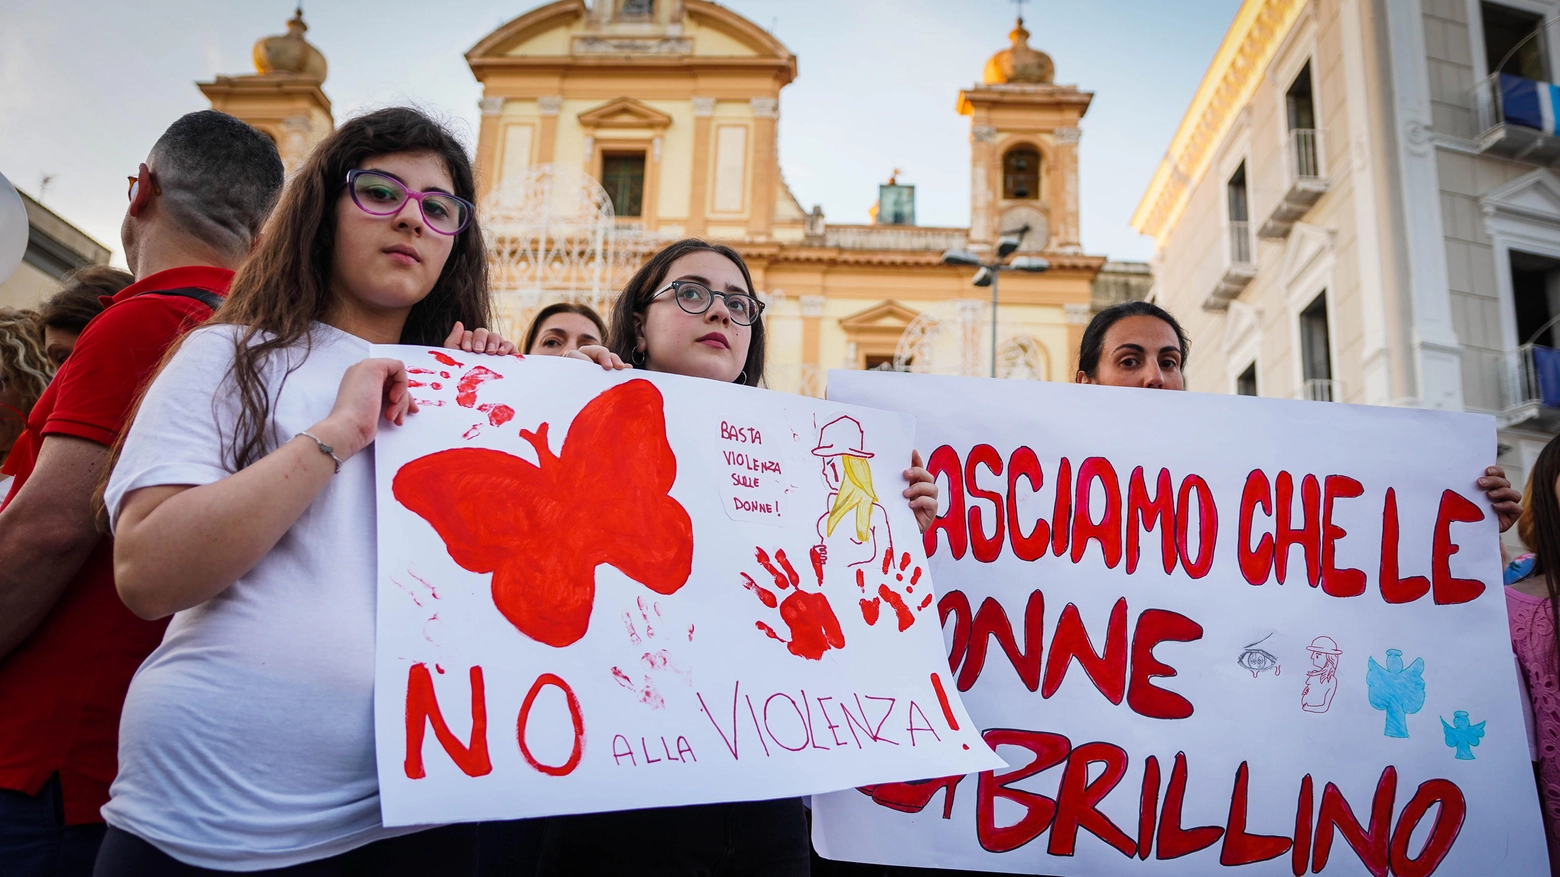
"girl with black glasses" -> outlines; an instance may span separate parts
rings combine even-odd
[[[571,356],[589,358],[607,367],[632,367],[757,387],[763,379],[765,355],[764,306],[755,295],[749,270],[735,249],[686,238],[658,252],[632,277],[612,309],[609,348],[585,347]],[[545,828],[539,873],[543,875],[743,875],[758,877],[805,877],[809,872],[809,837],[803,804],[795,798],[582,815],[549,819]],[[914,454],[904,492],[923,532],[937,513],[937,487]]]
[[[104,502],[114,532],[117,587],[128,608],[147,619],[174,615],[161,646],[143,663],[129,689],[120,726],[119,772],[103,814],[110,827],[97,864],[98,876],[204,874],[225,871],[307,875],[475,873],[475,826],[386,830],[380,820],[372,714],[376,577],[373,442],[381,418],[398,423],[415,410],[402,362],[366,358],[369,343],[442,344],[476,352],[511,353],[513,346],[482,329],[490,310],[483,239],[473,217],[474,176],[463,148],[438,124],[410,109],[388,109],[351,120],[321,143],[288,186],[253,255],[235,277],[226,303],[170,356],[141,403],[105,490]]]

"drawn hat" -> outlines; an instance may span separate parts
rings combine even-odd
[[[870,459],[874,454],[863,449],[864,441],[864,432],[858,421],[848,415],[839,417],[827,424],[820,430],[818,444],[811,452],[816,456],[824,457],[846,455]]]
[[[1307,648],[1310,651],[1325,654],[1337,655],[1341,654],[1341,650],[1337,648],[1335,640],[1327,636],[1317,636]]]

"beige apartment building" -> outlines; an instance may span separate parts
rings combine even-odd
[[[1245,0],[1131,222],[1157,242],[1155,299],[1183,320],[1194,341],[1187,374],[1191,390],[1494,413],[1498,419],[1501,462],[1518,481],[1560,422],[1560,366],[1552,352],[1560,336],[1560,179],[1551,168],[1560,155],[1554,131],[1559,91],[1551,83],[1560,67],[1559,0]]]

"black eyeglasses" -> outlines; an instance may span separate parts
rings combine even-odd
[[[471,203],[451,194],[440,192],[413,192],[393,177],[372,170],[354,169],[348,172],[345,185],[350,191],[355,204],[366,213],[375,216],[389,216],[400,211],[408,198],[417,200],[424,220],[432,231],[445,235],[455,235],[465,229],[470,221],[474,208]]]
[[[678,280],[670,283],[651,297],[652,302],[668,291],[674,292],[674,300],[682,311],[692,315],[700,315],[708,311],[717,295],[721,297],[733,322],[745,326],[751,326],[758,320],[765,306],[755,297],[745,293],[730,293],[713,291],[699,282],[690,280]]]

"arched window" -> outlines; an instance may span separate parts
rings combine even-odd
[[[1040,155],[1033,146],[1017,146],[1005,153],[1003,159],[1003,199],[1038,199],[1040,195]]]

